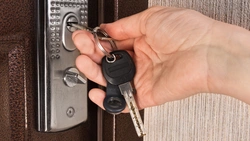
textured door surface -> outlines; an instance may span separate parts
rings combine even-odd
[[[116,117],[115,130],[113,130],[113,116],[100,110],[102,114],[97,114],[97,106],[89,101],[88,104],[88,120],[76,127],[62,132],[54,133],[42,133],[37,131],[37,99],[36,60],[36,29],[36,16],[37,9],[35,0],[26,0],[22,1],[10,0],[0,0],[0,73],[0,141],[83,141],[94,141],[99,140],[110,141],[114,139],[118,141],[137,141],[142,140],[142,138],[138,138],[129,114],[121,114]],[[89,0],[89,5],[88,20],[89,26],[94,27],[103,22],[111,22],[118,19],[141,11],[147,8],[148,4],[146,0],[125,0],[127,1],[119,0]],[[89,87],[97,87],[97,84],[90,83]],[[57,1],[65,1],[63,0],[54,0]]]
[[[148,141],[191,141],[195,140],[206,141],[250,141],[250,106],[233,98],[216,94],[200,94],[180,101],[170,102],[160,106],[146,109],[144,115],[146,128],[148,133],[143,140]],[[198,11],[214,19],[241,26],[249,30],[250,28],[250,0],[149,0],[149,6],[159,5],[190,8]]]
[[[0,0],[0,70],[1,68],[0,75],[0,141],[23,141],[27,140],[34,141],[88,141],[97,140],[97,108],[93,103],[89,102],[89,115],[87,122],[69,130],[57,133],[42,133],[37,131],[37,103],[36,65],[36,46],[35,35],[36,19],[35,15],[37,10],[35,0],[26,0],[22,1],[10,0]],[[90,6],[95,11],[89,11],[96,19],[92,19],[92,24],[97,24],[97,13],[95,17],[94,13],[97,9],[97,2],[91,1]]]

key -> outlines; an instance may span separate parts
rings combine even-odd
[[[131,117],[136,131],[138,136],[141,137],[145,135],[145,131],[141,117],[136,103],[134,98],[133,93],[134,92],[132,87],[131,82],[133,80],[135,73],[135,66],[133,61],[130,55],[126,51],[122,50],[118,50],[110,53],[113,57],[109,58],[105,56],[102,60],[102,71],[104,76],[108,83],[115,85],[119,87],[120,91],[124,98],[129,108]]]
[[[70,26],[80,30],[84,30],[88,31],[92,33],[97,33],[97,38],[100,40],[105,41],[109,41],[112,46],[116,46],[114,42],[114,41],[115,40],[108,36],[108,35],[105,31],[101,30],[100,27],[91,28],[87,26],[78,24],[77,22],[67,22],[67,26]]]
[[[118,86],[110,84],[111,83],[107,83],[106,92],[106,96],[103,102],[103,105],[106,111],[112,114],[117,114],[121,112],[125,109],[126,105],[126,103],[124,97],[122,96]]]
[[[67,26],[69,26],[73,27],[77,29],[84,30],[91,32],[93,31],[93,29],[89,27],[84,25],[80,25],[76,22],[67,22]]]

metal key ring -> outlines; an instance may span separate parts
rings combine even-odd
[[[106,51],[102,45],[101,46],[100,40],[107,41],[109,42],[111,46],[113,51],[117,49],[117,47],[115,43],[112,39],[113,38],[110,38],[108,34],[104,31],[99,28],[101,27],[96,27],[93,29],[93,33],[95,41],[95,42],[97,46],[104,54],[106,56],[109,58],[113,58],[113,55],[112,55]],[[100,33],[106,37],[100,37],[96,34]]]

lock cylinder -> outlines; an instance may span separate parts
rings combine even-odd
[[[70,13],[66,15],[63,20],[62,27],[62,42],[65,49],[69,51],[73,51],[77,48],[76,47],[73,42],[72,39],[72,34],[76,29],[76,28],[69,25],[71,23],[78,23],[79,20],[77,16],[74,13]]]
[[[70,17],[66,20],[67,24],[67,29],[71,32],[73,32],[77,30],[78,29],[70,25],[73,24],[78,24],[78,21],[76,17],[72,16],[73,17]]]

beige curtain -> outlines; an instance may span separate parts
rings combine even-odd
[[[144,137],[144,141],[217,141],[250,141],[250,106],[240,101],[230,97],[216,94],[199,94],[180,101],[170,102],[160,106],[146,109],[145,112],[145,127],[147,131],[147,135]],[[177,7],[183,7],[196,10],[214,19],[233,24],[241,26],[249,30],[250,28],[250,0],[149,0],[149,7],[155,5],[159,5]]]

